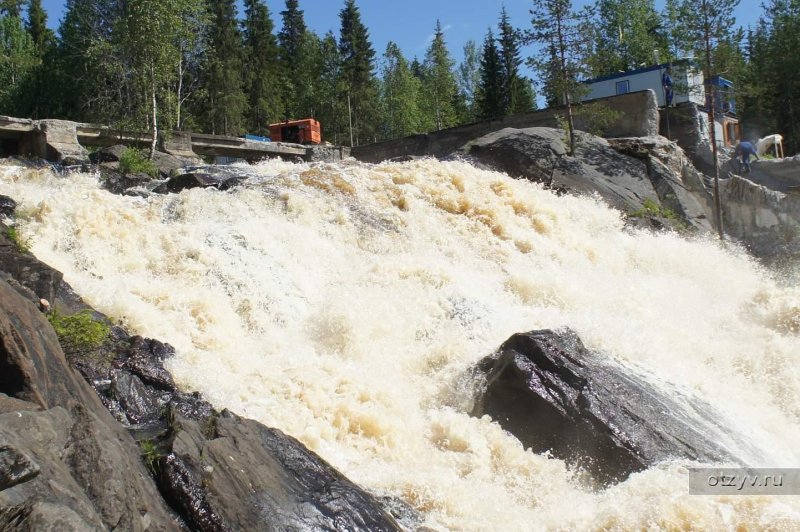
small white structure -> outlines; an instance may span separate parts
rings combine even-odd
[[[767,152],[771,150],[776,158],[783,158],[784,156],[782,143],[783,137],[779,134],[773,134],[760,139],[757,141],[756,148],[757,153],[760,157],[768,153]]]
[[[690,102],[701,106],[705,104],[704,78],[701,70],[688,60],[683,60],[668,64],[660,64],[583,81],[589,92],[581,98],[585,101],[650,89],[654,91],[657,97],[659,108],[666,105],[665,93],[662,83],[662,77],[667,68],[671,68],[672,85],[674,93],[672,103],[676,104]]]

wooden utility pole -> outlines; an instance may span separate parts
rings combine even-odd
[[[720,240],[724,240],[719,185],[718,149],[716,140],[715,117],[716,95],[711,80],[711,31],[710,24],[708,20],[708,0],[702,0],[701,7],[705,19],[703,22],[703,33],[705,49],[704,85],[708,93],[706,94],[709,105],[708,119],[709,121],[709,131],[712,153],[712,159],[714,170],[714,209],[715,223]]]

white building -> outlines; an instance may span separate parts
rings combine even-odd
[[[692,102],[700,106],[705,105],[705,94],[702,71],[696,67],[687,59],[670,64],[660,64],[587,80],[584,83],[588,89],[588,93],[582,97],[583,101],[640,91],[650,89],[654,91],[658,99],[658,104],[660,108],[666,105],[664,89],[662,85],[662,77],[668,68],[671,68],[674,95],[672,103],[676,104]]]
[[[696,106],[699,114],[705,119],[698,124],[700,136],[708,140],[708,107],[703,72],[690,60],[682,60],[667,64],[660,64],[587,80],[583,82],[588,91],[580,100],[585,101],[651,89],[656,95],[660,108],[666,107],[666,95],[662,81],[664,73],[670,68],[673,91],[672,106],[692,104]],[[741,138],[741,129],[737,118],[733,87],[733,83],[718,76],[714,76],[709,84],[714,87],[715,103],[715,135],[718,145],[731,147],[736,145]]]

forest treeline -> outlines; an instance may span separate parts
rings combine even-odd
[[[439,21],[430,21],[435,33],[423,57],[406,58],[396,43],[390,41],[381,55],[375,51],[355,0],[345,0],[339,13],[340,33],[317,34],[306,26],[299,0],[282,1],[279,32],[269,6],[262,0],[243,0],[241,14],[234,0],[68,0],[56,33],[49,29],[41,0],[0,0],[0,114],[37,118],[57,118],[111,124],[118,128],[152,132],[182,130],[232,135],[267,133],[267,124],[286,119],[314,117],[322,123],[324,139],[337,144],[363,144],[535,109],[537,91],[548,105],[564,101],[558,74],[584,79],[700,54],[704,45],[690,32],[698,3],[709,4],[729,19],[739,0],[667,0],[663,10],[657,10],[653,0],[600,0],[575,14],[567,50],[541,37],[549,22],[533,18],[523,27],[514,27],[504,7],[488,25],[481,42],[467,41],[457,65]],[[768,0],[756,27],[745,29],[729,24],[712,37],[712,71],[734,81],[743,122],[758,133],[783,132],[789,149],[798,150],[800,136],[794,114],[800,112],[800,70],[795,50],[800,49],[800,3],[796,0]],[[558,12],[573,14],[571,0],[532,0],[531,13]],[[524,57],[520,49],[529,43],[539,43],[534,56]],[[535,81],[522,74],[525,63],[535,69]]]

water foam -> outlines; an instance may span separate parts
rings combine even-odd
[[[688,496],[685,464],[674,462],[651,468],[610,489],[595,493],[581,486],[561,461],[528,452],[490,420],[467,417],[471,391],[463,378],[466,370],[516,331],[572,326],[588,345],[650,374],[654,386],[677,386],[697,393],[728,417],[732,432],[745,436],[759,452],[748,457],[754,466],[799,467],[800,381],[799,370],[800,288],[780,284],[745,256],[708,240],[625,230],[619,213],[592,198],[558,197],[538,186],[457,162],[419,161],[378,165],[266,163],[247,169],[256,174],[245,186],[228,193],[197,189],[144,199],[111,195],[99,188],[97,175],[79,174],[65,178],[9,166],[0,167],[1,192],[19,200],[19,233],[31,241],[34,254],[58,269],[87,301],[136,332],[173,343],[179,351],[170,368],[179,382],[206,395],[213,403],[279,428],[296,437],[357,482],[377,493],[395,496],[421,511],[429,528],[453,530],[519,530],[565,528],[798,528],[800,504],[796,498]]]

